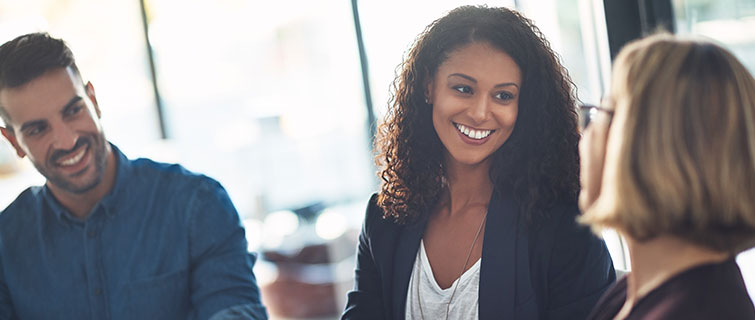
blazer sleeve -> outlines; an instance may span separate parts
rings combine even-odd
[[[356,257],[356,263],[354,279],[354,288],[347,295],[347,301],[345,310],[341,317],[342,320],[349,319],[384,319],[383,308],[383,296],[381,288],[381,282],[371,247],[372,228],[381,215],[380,211],[376,204],[376,195],[373,195],[368,205],[358,242]]]
[[[576,220],[579,210],[575,205],[567,208],[560,216],[560,220],[555,231],[554,243],[552,247],[550,263],[548,274],[548,303],[545,317],[549,319],[585,319],[602,295],[615,281],[615,273],[611,257],[603,240],[594,235],[588,227],[580,225]]]

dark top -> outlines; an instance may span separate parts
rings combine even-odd
[[[489,205],[483,245],[479,289],[479,319],[584,319],[603,293],[616,280],[611,258],[603,241],[592,234],[588,228],[578,225],[575,219],[578,213],[577,204],[562,204],[553,208],[549,220],[543,222],[539,228],[530,229],[510,193],[494,191]],[[358,245],[354,290],[348,293],[348,302],[341,319],[404,319],[408,284],[419,245],[427,223],[426,218],[411,224],[400,225],[382,218],[383,212],[376,204],[376,198],[374,194],[369,203]]]
[[[744,282],[735,260],[731,259],[721,263],[702,265],[683,272],[671,278],[639,300],[625,320],[641,319],[645,320],[656,319],[683,319],[687,320],[704,319],[721,319],[734,320],[755,319],[755,310],[746,290]],[[616,316],[626,301],[627,289],[627,278],[623,277],[604,295],[588,319],[593,320],[610,320]]]
[[[0,319],[207,319],[213,316],[222,319],[266,319],[265,310],[261,303],[252,268],[255,258],[247,252],[245,234],[238,215],[227,194],[219,183],[205,176],[192,173],[177,165],[162,164],[145,159],[129,160],[113,145],[117,167],[115,182],[111,192],[97,203],[85,220],[76,218],[58,202],[46,186],[32,187],[23,192],[0,216]]]

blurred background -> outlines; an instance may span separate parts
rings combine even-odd
[[[69,42],[83,76],[95,85],[107,138],[131,158],[148,157],[159,161],[180,163],[188,169],[206,174],[220,181],[228,191],[246,227],[250,250],[260,253],[255,271],[272,319],[336,319],[344,305],[346,292],[351,289],[356,239],[369,196],[379,188],[371,149],[375,123],[383,117],[389,98],[389,87],[405,52],[425,26],[452,8],[471,2],[446,0],[299,0],[277,1],[219,0],[0,0],[0,44],[27,32],[46,31]],[[708,36],[732,50],[751,70],[755,72],[755,0],[505,0],[473,3],[516,8],[535,21],[570,72],[582,103],[598,103],[607,86],[612,58],[625,42],[662,27],[677,33]],[[25,188],[45,181],[26,160],[19,160],[4,139],[0,143],[0,208],[4,208]],[[610,231],[604,234],[617,268],[628,270],[627,254],[620,238]],[[751,294],[755,298],[755,251],[751,250],[737,257]]]

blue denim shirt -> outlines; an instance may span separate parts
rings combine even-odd
[[[157,163],[147,159],[129,160],[113,145],[117,165],[116,180],[112,191],[95,206],[85,220],[78,219],[61,206],[46,186],[27,188],[0,216],[0,319],[233,319],[267,319],[252,269],[256,257],[248,253],[244,230],[235,209],[223,187],[211,178],[189,172],[180,166]]]

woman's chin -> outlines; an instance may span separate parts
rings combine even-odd
[[[457,165],[472,167],[478,166],[486,162],[490,158],[490,154],[478,154],[462,153],[455,156],[452,153],[450,159],[446,159],[453,162]]]

